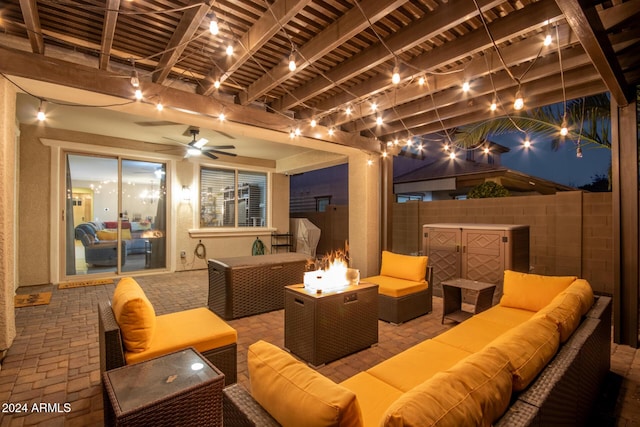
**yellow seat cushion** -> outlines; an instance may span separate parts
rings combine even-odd
[[[503,294],[500,301],[500,305],[510,307],[534,311],[538,311],[548,304],[553,298],[572,284],[578,278],[574,276],[546,276],[517,272],[506,269],[504,273]]]
[[[502,306],[503,305],[495,305],[489,309],[475,315],[474,318],[482,319],[507,326],[513,327],[523,323],[531,318],[536,313],[528,310]]]
[[[479,318],[474,316],[445,332],[433,338],[432,340],[472,353],[480,351],[488,344],[502,334],[513,327],[501,324]]]
[[[387,411],[381,425],[387,427],[467,426],[489,426],[504,413],[509,404],[512,386],[511,367],[509,358],[497,349],[491,348],[478,353],[472,354],[449,369],[436,375],[431,379],[417,386],[403,395],[392,404]]]
[[[397,399],[402,396],[403,392],[366,372],[361,372],[340,383],[340,385],[354,392],[358,397],[358,401],[360,405],[363,421],[363,425],[367,427],[378,427],[388,407]]]
[[[249,347],[247,357],[251,394],[256,401],[284,427],[304,426],[309,427],[340,426],[358,427],[363,425],[360,408],[355,394],[350,390],[335,383],[296,359],[288,353],[265,341],[258,341]]]
[[[428,256],[414,256],[398,254],[387,251],[382,251],[382,255],[380,275],[383,276],[388,276],[411,281],[418,282],[425,280],[428,260]]]
[[[207,308],[201,307],[193,309],[157,316],[156,321],[156,331],[147,350],[141,353],[134,353],[126,352],[125,357],[128,364],[136,363],[187,347],[193,347],[200,352],[204,352],[238,342],[236,330]]]
[[[555,297],[550,303],[537,313],[534,317],[545,317],[557,324],[560,335],[560,342],[564,344],[579,325],[581,318],[581,312],[582,302],[579,296],[572,293],[563,292]]]
[[[487,345],[499,349],[510,358],[513,371],[513,391],[520,391],[526,388],[554,356],[559,346],[559,333],[556,324],[543,316],[530,319],[530,320],[506,332]]]
[[[151,345],[152,340],[155,336],[156,324],[156,317],[154,309],[139,285],[133,278],[129,277],[121,278],[116,287],[112,300],[112,308],[116,322],[120,328],[124,345],[127,352],[143,352],[148,349]]]
[[[370,368],[366,372],[402,391],[408,391],[440,372],[451,367],[472,353],[430,339],[422,342]]]
[[[412,294],[418,292],[426,290],[428,286],[427,282],[423,279],[422,281],[413,281],[387,276],[373,276],[361,280],[361,282],[368,282],[378,284],[379,288],[378,290],[379,294],[385,295],[396,298]]]

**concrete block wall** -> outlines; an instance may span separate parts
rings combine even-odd
[[[530,268],[532,272],[545,275],[575,275],[587,279],[598,293],[613,294],[612,242],[613,238],[611,193],[586,193],[575,191],[546,196],[523,196],[503,198],[439,201],[393,204],[392,251],[411,254],[422,250],[421,245],[422,225],[430,223],[449,223],[454,222],[496,224],[524,224],[530,226]],[[414,214],[418,205],[418,215]]]

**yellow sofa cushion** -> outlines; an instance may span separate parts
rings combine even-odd
[[[428,256],[414,256],[398,254],[387,251],[382,251],[382,260],[380,274],[382,276],[388,276],[416,282],[424,281],[425,279],[428,260]]]
[[[534,311],[538,311],[548,304],[554,297],[564,290],[577,279],[575,276],[546,276],[517,272],[506,269],[504,273],[503,294],[500,301],[500,305]]]
[[[366,372],[402,391],[408,391],[442,371],[446,370],[472,353],[430,339],[422,342],[394,356],[387,359],[367,370]]]
[[[381,425],[387,427],[467,426],[489,426],[504,413],[510,402],[512,383],[510,359],[500,351],[494,348],[489,349],[470,355],[449,369],[436,375],[431,379],[417,386],[400,397],[388,408]]]
[[[125,348],[128,352],[142,352],[146,350],[150,347],[156,328],[156,317],[154,309],[139,285],[132,277],[126,277],[121,279],[116,287],[112,300],[112,308],[116,322],[120,328]]]
[[[271,344],[264,341],[258,341],[249,347],[247,356],[251,395],[263,407],[284,427],[362,426],[361,411],[355,394],[348,389],[335,383],[296,359],[286,352]]]
[[[474,316],[465,321],[433,338],[433,340],[472,353],[482,350],[485,346],[505,332],[511,329],[511,326],[497,323]]]
[[[579,296],[572,293],[562,292],[557,296],[546,306],[537,313],[534,317],[544,317],[554,322],[558,327],[560,338],[560,342],[564,344],[579,325],[581,318],[581,312],[582,302]]]
[[[486,320],[508,326],[513,327],[523,323],[531,318],[535,313],[533,311],[503,306],[498,304],[489,309],[475,315],[474,318]]]
[[[568,288],[563,291],[563,293],[570,293],[576,295],[580,298],[581,304],[581,310],[580,312],[581,316],[585,315],[594,304],[594,296],[592,288],[586,280],[582,279],[576,279]]]
[[[378,292],[383,295],[396,298],[412,294],[417,292],[426,290],[428,286],[427,282],[423,279],[422,281],[413,281],[387,276],[374,276],[362,279],[361,282],[367,282],[374,283],[379,285]]]
[[[513,388],[515,392],[525,389],[554,356],[559,346],[559,333],[556,324],[543,316],[530,319],[530,320],[506,332],[487,345],[490,349],[492,347],[499,349],[510,358],[513,371]]]
[[[152,338],[148,349],[143,352],[136,353],[126,352],[125,357],[128,364],[136,363],[190,346],[201,352],[205,352],[217,348],[232,344],[237,342],[237,334],[236,330],[207,308],[202,307],[158,316],[156,318],[156,332]]]
[[[379,426],[387,408],[404,393],[391,385],[375,377],[367,372],[361,372],[340,383],[340,385],[352,391],[358,396],[358,400],[361,410],[363,422],[363,426]]]

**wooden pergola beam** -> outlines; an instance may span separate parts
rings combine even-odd
[[[621,68],[615,57],[614,50],[608,38],[595,7],[584,8],[578,0],[555,0],[570,26],[601,76],[612,96],[620,106],[626,106],[631,98],[631,91],[625,79]]]
[[[20,0],[20,6],[33,53],[40,54],[44,54],[44,41],[37,8],[36,0]]]
[[[194,36],[204,18],[211,7],[206,3],[198,2],[197,5],[184,11],[183,15],[166,48],[154,72],[152,79],[155,83],[163,83],[171,71],[172,67],[176,64],[189,42]]]
[[[118,16],[119,4],[120,6],[120,0],[107,0],[101,40],[101,45],[99,63],[99,68],[107,71],[109,63]]]

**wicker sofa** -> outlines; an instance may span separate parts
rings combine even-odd
[[[590,285],[584,280],[568,277],[541,276],[506,271],[504,283],[504,294],[499,304],[438,336],[418,344],[340,383],[336,384],[271,344],[261,341],[250,346],[248,356],[251,393],[238,384],[224,389],[224,426],[382,426],[481,425],[518,426],[583,425],[610,363],[611,299],[607,297],[594,297]]]
[[[225,374],[225,385],[234,384],[237,380],[237,331],[205,307],[198,308],[156,316],[153,307],[134,278],[126,277],[118,282],[112,301],[102,301],[98,303],[100,361],[101,372],[127,365],[140,362],[188,347],[193,347]]]
[[[429,257],[423,256],[413,256],[398,254],[382,250],[380,274],[361,279],[362,282],[374,283],[379,285],[378,292],[378,316],[380,320],[396,324],[400,324],[420,316],[427,314],[432,311],[432,298],[433,272],[432,268],[427,266]]]

